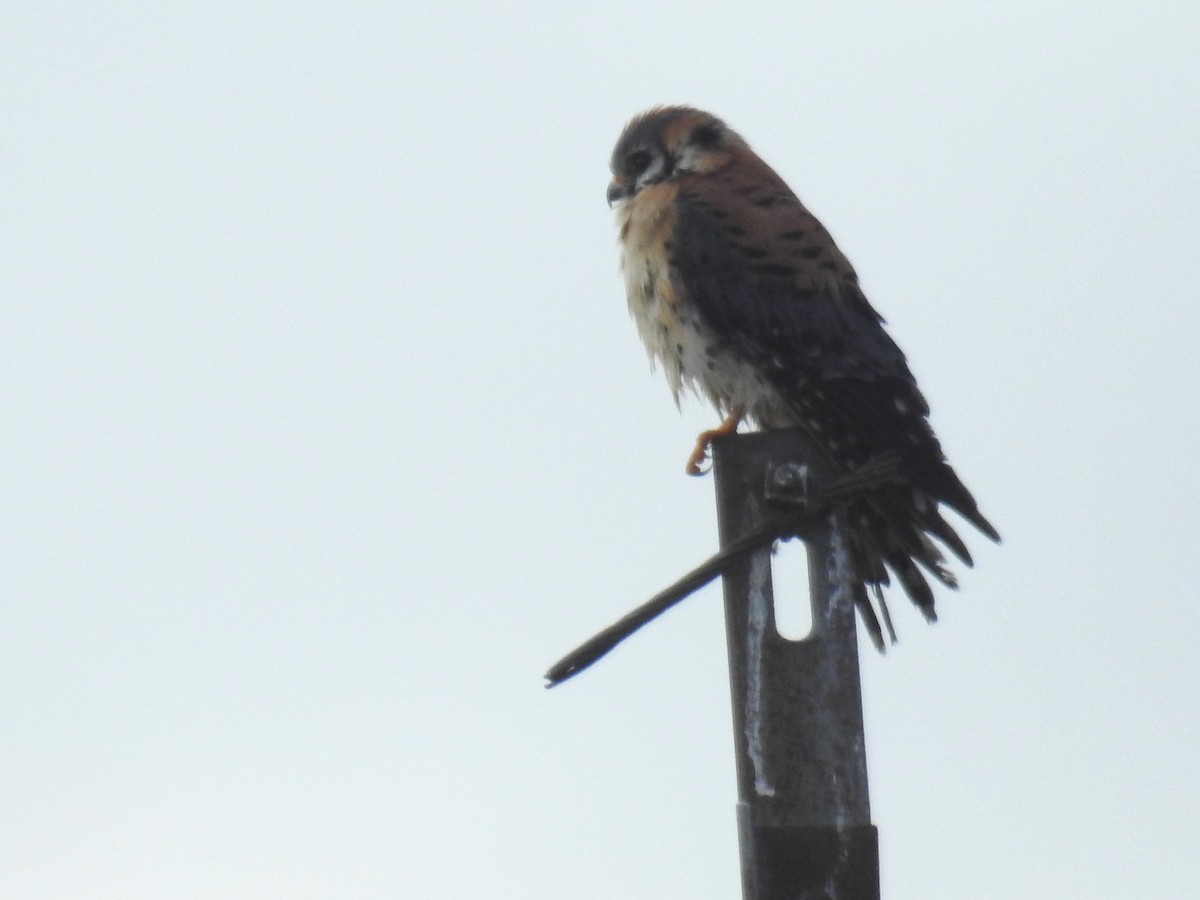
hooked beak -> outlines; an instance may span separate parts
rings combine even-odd
[[[624,200],[630,197],[633,193],[631,187],[625,183],[623,179],[614,178],[614,180],[609,184],[606,195],[608,204],[610,208],[616,203]]]

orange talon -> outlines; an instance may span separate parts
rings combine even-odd
[[[735,406],[727,417],[718,427],[702,432],[698,437],[692,453],[688,459],[685,470],[688,475],[697,476],[705,474],[707,470],[701,468],[701,464],[708,458],[708,449],[712,441],[719,437],[735,433],[745,414],[744,408],[740,406]]]

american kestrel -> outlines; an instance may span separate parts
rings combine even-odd
[[[938,511],[941,504],[953,509],[993,541],[1000,538],[949,464],[928,421],[929,410],[902,353],[863,294],[854,269],[829,234],[778,175],[725,123],[711,114],[688,107],[660,107],[636,117],[626,127],[613,150],[608,198],[619,219],[621,258],[630,311],[651,358],[663,367],[677,404],[685,387],[709,399],[725,422],[700,436],[686,469],[697,475],[713,436],[734,432],[742,421],[764,428],[804,427],[842,471],[849,472],[889,452],[899,455],[898,480],[875,488],[844,511],[856,576],[873,589],[887,623],[880,587],[889,583],[889,568],[930,622],[936,619],[932,592],[918,565],[950,588],[956,585],[932,536],[970,566],[968,548]],[[883,645],[876,613],[865,600],[859,606],[876,645]]]

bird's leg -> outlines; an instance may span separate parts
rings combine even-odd
[[[735,433],[745,414],[745,408],[739,405],[733,407],[724,421],[716,428],[704,431],[698,436],[694,449],[687,462],[685,469],[688,475],[697,476],[704,475],[707,470],[701,468],[701,464],[707,459],[709,446],[715,438]]]

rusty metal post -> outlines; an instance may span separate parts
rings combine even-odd
[[[814,625],[811,635],[799,642],[781,638],[775,627],[770,548],[760,550],[727,569],[723,578],[737,766],[739,835],[744,900],[879,900],[878,835],[870,819],[854,606],[854,585],[835,515],[824,511],[799,527],[808,552]],[[726,437],[713,443],[720,539],[725,548],[774,514],[765,494],[772,484],[794,490],[800,480],[817,489],[836,476],[809,438],[799,431],[776,431]]]

